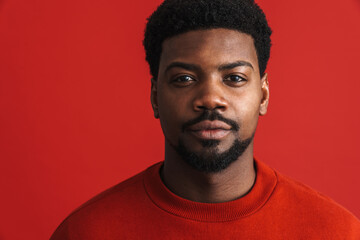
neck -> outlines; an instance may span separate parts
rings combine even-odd
[[[208,173],[200,172],[189,165],[183,160],[180,157],[172,147],[166,143],[165,148],[165,160],[163,168],[161,171],[161,176],[164,183],[172,192],[181,197],[189,200],[198,202],[215,203],[231,201],[241,197],[247,194],[254,184],[256,175],[253,162],[253,141],[238,159],[225,169],[216,173]]]

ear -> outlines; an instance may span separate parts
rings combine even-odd
[[[269,84],[267,74],[266,72],[261,79],[261,84],[262,98],[259,111],[259,115],[262,116],[266,114],[268,106],[269,100]]]
[[[153,110],[154,116],[157,120],[159,117],[158,105],[157,96],[157,82],[156,80],[152,78],[151,81],[151,103]]]

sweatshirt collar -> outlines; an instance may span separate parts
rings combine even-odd
[[[163,183],[160,177],[160,169],[163,163],[162,161],[152,166],[146,170],[144,178],[144,187],[149,197],[156,206],[169,213],[183,218],[206,222],[218,222],[231,221],[251,215],[260,209],[270,197],[276,186],[277,182],[277,176],[273,170],[260,161],[254,160],[256,172],[256,180],[250,192],[244,196],[238,199],[232,201],[220,203],[203,203],[191,201],[180,197],[171,192]]]

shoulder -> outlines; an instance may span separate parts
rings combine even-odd
[[[84,212],[94,211],[98,209],[105,210],[106,206],[114,207],[114,205],[124,204],[142,195],[143,191],[142,184],[143,186],[143,176],[145,171],[144,171],[132,177],[102,192],[86,202],[79,207],[70,214],[68,218],[72,217],[73,215],[80,214]]]
[[[296,202],[299,207],[303,205],[307,206],[311,206],[320,209],[326,208],[327,210],[331,209],[340,213],[347,214],[351,214],[350,212],[330,198],[323,194],[306,185],[288,177],[276,171],[275,170],[278,180],[278,184],[277,191],[281,194],[283,199],[290,201]]]
[[[124,221],[131,221],[132,213],[137,212],[141,212],[149,203],[149,199],[143,185],[143,180],[147,170],[146,170],[108,189],[94,197],[73,211],[60,225],[56,230],[50,240],[61,239],[96,239],[97,234],[103,235],[104,229],[109,228],[116,225],[119,226],[119,222]],[[160,165],[160,163],[151,166],[154,167]]]
[[[276,202],[273,203],[291,217],[296,217],[298,222],[306,224],[310,223],[313,227],[318,229],[327,227],[329,232],[333,231],[346,233],[347,232],[355,232],[360,235],[360,222],[353,214],[330,198],[306,185],[294,180],[275,171],[278,181],[277,186],[273,194],[273,198]]]

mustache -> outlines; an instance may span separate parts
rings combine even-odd
[[[238,131],[240,127],[236,122],[230,119],[223,117],[220,113],[216,111],[212,111],[206,110],[198,117],[194,119],[188,121],[182,125],[182,132],[184,132],[186,128],[190,127],[190,126],[205,120],[209,120],[212,121],[217,120],[222,121],[231,126],[233,131]]]

